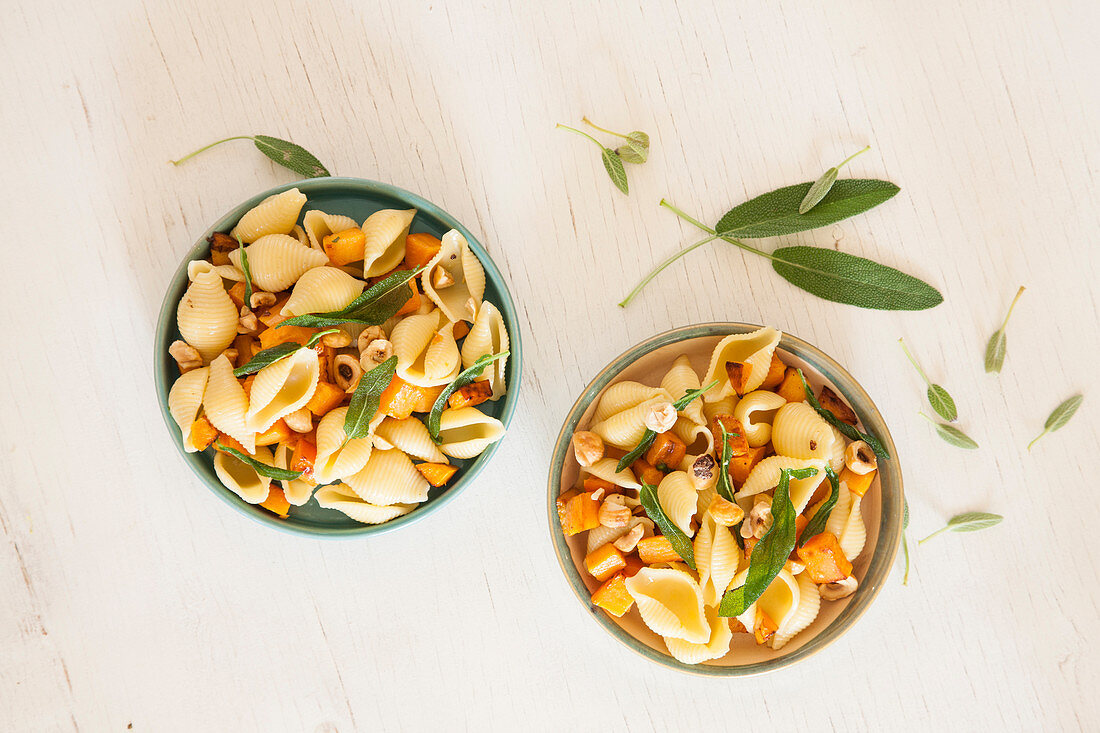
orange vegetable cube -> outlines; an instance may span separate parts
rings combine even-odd
[[[268,497],[259,505],[274,513],[283,519],[286,519],[289,513],[290,505],[286,498],[282,489],[273,485],[269,490]]]
[[[492,395],[492,388],[488,380],[479,380],[465,386],[453,393],[449,399],[448,403],[451,408],[460,408],[470,406],[475,406],[488,400]]]
[[[622,571],[623,575],[627,577],[633,577],[637,572],[646,567],[645,563],[635,554],[631,554],[625,557],[625,562],[626,564]]]
[[[877,474],[877,470],[873,470],[863,475],[857,474],[845,467],[841,472],[839,476],[839,480],[846,483],[849,491],[856,495],[863,497],[872,484]]]
[[[673,548],[668,538],[662,535],[657,535],[650,537],[644,537],[637,543],[637,551],[641,560],[648,565],[658,563],[680,561],[680,556]]]
[[[191,442],[200,452],[209,447],[218,438],[218,431],[204,415],[199,417],[192,425],[191,432]]]
[[[839,420],[853,426],[857,424],[858,420],[854,410],[845,402],[831,389],[827,386],[823,386],[818,398],[819,402],[823,408],[830,410]]]
[[[302,472],[300,479],[312,485],[316,485],[314,474],[315,461],[317,452],[315,440],[302,434],[298,439],[294,447],[293,460],[289,470]],[[315,435],[311,432],[310,436]]]
[[[438,463],[420,463],[415,466],[428,483],[435,487],[440,487],[446,484],[458,470],[456,466]]]
[[[800,378],[797,372],[794,368],[788,368],[782,381],[775,391],[788,402],[802,402],[806,401],[804,389]]]
[[[617,488],[615,484],[595,476],[586,476],[583,481],[583,487],[585,491],[590,493],[602,489],[606,493],[615,492]]]
[[[259,336],[262,349],[268,349],[280,344],[293,342],[303,345],[316,333],[317,329],[289,325],[269,328],[261,332]]]
[[[564,525],[566,513],[566,507],[569,501],[570,500],[581,493],[578,489],[570,489],[559,495],[556,500],[556,507],[559,518],[559,522]]]
[[[278,296],[275,303],[271,305],[260,309],[257,313],[258,320],[268,327],[274,327],[291,316],[282,313],[282,308],[290,298],[290,292]]]
[[[246,394],[250,398],[251,396],[251,389],[253,384],[255,380],[256,374],[252,374],[239,380],[242,388]]]
[[[602,582],[627,566],[624,555],[610,542],[594,550],[585,557],[585,565],[590,575]]]
[[[807,540],[805,544],[797,549],[799,559],[806,565],[805,572],[812,581],[819,584],[837,582],[848,577],[852,571],[852,564],[845,556],[835,535],[828,532],[823,532]]]
[[[749,448],[744,455],[735,455],[731,460],[729,466],[729,471],[731,479],[735,486],[739,489],[744,484],[753,468],[765,457],[767,450],[767,446],[760,446],[755,448]]]
[[[223,432],[219,432],[214,446],[216,450],[222,450],[222,447],[231,448],[245,455],[253,455],[240,442]]]
[[[406,251],[404,262],[407,269],[414,269],[427,265],[438,253],[441,248],[441,240],[428,233],[414,233],[406,235]]]
[[[403,419],[408,417],[421,406],[421,400],[425,397],[423,389],[406,382],[395,375],[390,383],[381,395],[379,409],[381,413],[396,419]],[[429,402],[427,409],[430,410],[431,406]]]
[[[441,385],[436,387],[417,387],[418,396],[413,407],[414,412],[426,413],[430,411],[446,385]]]
[[[727,362],[725,366],[728,378],[732,386],[738,395],[744,395],[747,391],[747,383],[753,369],[752,364],[745,362]]]
[[[316,417],[320,417],[339,406],[346,394],[345,390],[329,382],[319,381],[315,391],[305,407]]]
[[[246,284],[242,281],[235,283],[228,291],[229,296],[239,310],[243,306],[246,294]]]
[[[323,248],[331,263],[336,266],[342,266],[364,259],[365,234],[360,228],[355,227],[325,236],[322,242]]]
[[[763,645],[776,633],[778,627],[776,622],[758,606],[756,610],[756,614],[754,628],[754,635],[758,644]]]
[[[610,614],[616,617],[621,617],[630,610],[634,602],[625,585],[625,578],[623,573],[617,573],[602,584],[592,595],[591,599],[594,605],[603,609]]]
[[[402,316],[414,313],[420,308],[421,302],[421,296],[416,285],[416,280],[412,279],[408,284],[411,290],[411,294],[409,300],[396,312],[395,316]]]
[[[232,348],[236,349],[238,353],[238,357],[234,365],[236,367],[242,366],[249,362],[254,354],[259,350],[258,341],[253,335],[243,334],[237,336],[234,340]]]
[[[720,425],[725,427],[726,432],[732,456],[744,456],[750,449],[747,440],[746,432],[740,421],[728,414],[717,414],[711,419],[710,428],[716,448],[716,456],[720,459],[722,455],[722,431]]]
[[[599,526],[598,513],[600,502],[591,498],[591,494],[579,493],[568,500],[565,506],[564,518],[562,522],[562,528],[565,535],[570,536]]]
[[[653,443],[645,455],[645,461],[650,464],[659,468],[664,466],[673,471],[686,456],[686,445],[680,438],[671,431],[668,431],[657,435]]]
[[[266,446],[276,444],[288,440],[293,434],[283,419],[279,419],[265,432],[256,434],[256,446]]]
[[[786,365],[781,361],[777,355],[773,353],[769,369],[764,381],[759,388],[764,389],[772,389],[779,386],[782,382],[786,373]]]
[[[665,475],[664,473],[643,459],[638,459],[631,465],[631,469],[638,481],[655,486],[659,484]]]
[[[465,320],[461,320],[454,323],[453,330],[453,335],[456,340],[462,339],[469,333],[470,329],[469,325]]]

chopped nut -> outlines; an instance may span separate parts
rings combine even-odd
[[[168,352],[175,360],[182,374],[202,366],[202,359],[198,350],[181,340],[177,340],[170,345]]]
[[[572,437],[572,444],[577,461],[581,466],[588,467],[603,458],[605,451],[603,440],[597,434],[587,431],[577,431]]]
[[[851,442],[846,448],[844,457],[845,465],[854,473],[861,475],[866,475],[877,468],[877,458],[874,452],[866,442],[861,440]]]
[[[671,402],[663,401],[652,405],[646,413],[644,421],[645,427],[659,434],[666,432],[672,429],[676,422],[677,414],[675,407]]]
[[[353,356],[345,354],[341,354],[335,357],[333,365],[333,378],[337,386],[349,393],[354,392],[358,385],[362,374],[360,362]]]
[[[771,498],[765,495],[758,498],[747,518],[742,523],[740,529],[741,536],[746,539],[750,538],[761,539],[774,522],[771,512]]]
[[[369,343],[365,349],[361,353],[359,362],[361,367],[365,370],[373,369],[377,365],[382,363],[393,356],[393,347],[391,342],[385,339],[376,339]]]
[[[379,326],[369,326],[360,333],[357,342],[357,348],[360,353],[364,352],[372,341],[386,339],[386,335],[383,329]]]
[[[257,317],[248,306],[242,306],[240,313],[240,319],[237,331],[240,334],[249,334],[256,333],[259,327],[259,323]]]
[[[344,348],[350,346],[351,342],[351,336],[343,330],[339,330],[333,333],[326,334],[321,338],[321,343],[332,348]]]
[[[715,485],[718,479],[718,475],[717,464],[714,458],[708,454],[704,454],[695,459],[691,464],[691,468],[689,472],[689,477],[696,491],[705,489]]]
[[[819,589],[821,598],[828,601],[837,600],[850,596],[855,592],[858,586],[858,580],[853,576],[849,576],[839,582],[829,583],[819,585]]]
[[[621,499],[622,494],[612,494],[606,498],[599,508],[598,515],[598,521],[602,526],[610,528],[616,528],[625,527],[631,520],[632,514],[630,510]]]
[[[221,354],[226,357],[230,362],[232,364],[236,367],[239,354],[238,350],[232,347],[225,349]]]
[[[433,286],[437,291],[449,287],[455,283],[454,277],[443,267],[437,267],[432,274],[431,281]]]
[[[283,419],[287,426],[293,431],[299,433],[309,433],[313,428],[311,413],[307,408],[303,408],[284,416]]]
[[[272,306],[276,301],[276,296],[272,293],[261,291],[254,291],[249,305],[253,309]]]
[[[636,548],[637,544],[642,538],[645,532],[645,526],[639,522],[632,527],[626,534],[614,540],[613,544],[616,548],[625,553],[630,553]]]
[[[744,512],[742,508],[735,503],[731,502],[720,496],[715,496],[708,509],[709,512],[716,523],[722,526],[731,527],[742,521],[744,517]]]
[[[604,488],[600,488],[595,490],[590,493],[590,498],[597,501],[601,499],[601,498],[605,492]]]

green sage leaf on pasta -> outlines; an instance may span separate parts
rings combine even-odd
[[[369,435],[371,422],[379,408],[381,394],[391,382],[396,371],[398,360],[396,356],[391,357],[362,375],[349,404],[344,423],[344,431],[349,439],[364,438]]]
[[[424,268],[413,270],[400,270],[368,288],[347,306],[341,310],[318,314],[299,315],[285,320],[280,325],[293,325],[314,328],[328,328],[351,322],[369,325],[380,325],[397,313],[410,297],[410,291],[406,284]]]
[[[249,362],[234,370],[233,375],[238,378],[252,374],[291,355],[303,347],[295,342],[286,342],[263,350],[255,354]]]
[[[279,468],[263,463],[248,455],[231,447],[224,445],[219,441],[216,445],[216,449],[227,453],[231,455],[252,467],[259,475],[275,480],[283,480],[287,481],[297,479],[302,475],[303,471],[293,471]]]
[[[451,383],[447,385],[437,398],[430,411],[427,423],[429,434],[437,444],[440,440],[440,428],[442,414],[451,395],[463,387],[475,382],[482,374],[485,368],[494,362],[509,355],[508,350],[495,354],[481,356],[469,367],[461,372]]]
[[[696,567],[692,542],[681,529],[668,518],[660,504],[655,487],[642,481],[639,496],[643,509],[649,517],[657,526],[677,553],[692,570],[696,570]]]

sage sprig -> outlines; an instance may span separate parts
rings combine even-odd
[[[621,458],[616,468],[616,472],[620,472],[630,465],[648,450],[657,437],[657,433],[647,427],[638,445]],[[690,390],[682,397],[672,404],[676,411],[681,413],[693,401],[717,384],[719,380],[716,380],[706,386],[696,390]]]
[[[809,520],[801,535],[798,546],[804,545],[808,540],[824,531],[829,517],[839,498],[840,492],[840,479],[831,466],[826,466],[825,471],[831,486],[831,492],[824,502]]]
[[[216,448],[231,455],[252,467],[259,475],[275,480],[293,480],[298,478],[302,475],[303,471],[293,471],[279,468],[263,463],[248,455],[231,447],[225,445],[219,440],[216,445]]]
[[[364,438],[368,436],[370,431],[370,423],[376,414],[380,404],[380,396],[393,379],[398,361],[396,355],[391,357],[362,375],[349,404],[344,423],[344,431],[349,439]]]
[[[837,165],[828,169],[810,188],[801,202],[798,210],[800,214],[805,214],[820,202],[830,191],[837,179],[839,169],[856,157],[870,149],[870,144],[861,150],[853,154]]]
[[[947,421],[954,421],[958,415],[956,405],[953,399],[946,389],[940,385],[932,383],[925,372],[918,363],[904,342],[900,337],[899,342],[907,358],[926,384],[928,402],[934,411]]]
[[[730,436],[722,420],[717,421],[722,437],[722,447],[716,491],[719,496],[728,501],[734,502],[734,492],[729,473],[729,464],[732,459],[732,447],[729,441]]]
[[[1034,444],[1048,433],[1056,431],[1065,426],[1074,415],[1083,402],[1083,394],[1077,394],[1067,399],[1055,408],[1053,412],[1049,415],[1044,425],[1043,431],[1030,442],[1027,447],[1029,451]]]
[[[796,513],[789,495],[789,480],[809,478],[817,473],[817,468],[810,467],[801,469],[782,469],[779,484],[774,493],[771,509],[773,524],[752,550],[748,571],[744,585],[726,591],[719,606],[719,616],[734,617],[741,614],[760,597],[783,568],[795,544],[797,534],[796,527]]]
[[[393,316],[410,299],[410,291],[405,285],[425,268],[420,267],[414,270],[401,270],[394,273],[370,287],[343,309],[326,313],[299,315],[285,320],[279,325],[293,325],[314,328],[327,328],[351,322],[369,325],[380,325]]]
[[[961,430],[954,426],[938,422],[921,412],[918,414],[934,426],[937,433],[945,442],[956,447],[968,450],[978,449],[980,445]]]
[[[481,356],[469,367],[461,372],[450,384],[446,386],[437,398],[430,411],[427,423],[429,434],[436,443],[440,443],[440,433],[441,417],[449,399],[453,393],[477,380],[481,375],[486,367],[498,360],[509,356],[508,350],[494,354]]]
[[[869,445],[879,459],[890,459],[891,457],[885,446],[874,435],[860,431],[856,428],[842,421],[830,410],[822,406],[813,391],[808,384],[802,371],[797,369],[802,384],[807,402],[825,421],[837,429],[850,440],[854,441],[861,440]]]
[[[265,135],[246,135],[244,136],[234,136],[213,142],[177,160],[170,161],[173,165],[177,166],[203,152],[223,143],[235,140],[251,140],[257,149],[267,157],[282,166],[306,178],[327,177],[331,175],[325,166],[311,153],[295,143]]]
[[[244,277],[245,289],[245,306],[251,308],[253,291],[251,274],[249,261],[245,246],[239,235],[236,236],[239,245],[239,249],[241,265],[241,270]]]
[[[571,131],[588,139],[598,146],[601,151],[601,159],[608,175],[616,187],[625,194],[629,195],[629,186],[623,160],[616,151],[605,146],[589,134],[572,127],[559,123],[555,127]]]
[[[999,373],[1003,366],[1007,348],[1006,327],[1016,304],[1025,290],[1025,286],[1020,286],[1010,305],[1005,317],[1000,327],[990,338],[986,346],[984,366],[987,373]]]
[[[293,354],[301,348],[301,344],[294,342],[285,342],[263,350],[257,353],[244,365],[235,369],[233,373],[235,377],[241,377],[256,373],[262,369],[283,359]]]
[[[629,133],[621,133],[606,129],[591,122],[587,117],[583,117],[582,122],[602,132],[625,139],[627,143],[613,150],[624,162],[635,164],[643,164],[647,161],[650,144],[650,137],[643,131],[633,131]]]
[[[692,570],[696,570],[696,567],[692,542],[681,529],[668,518],[660,504],[655,487],[642,480],[639,496],[642,507],[648,516],[668,539],[672,547]]]
[[[1002,522],[1004,517],[997,514],[978,512],[969,512],[953,516],[944,527],[934,532],[918,542],[918,546],[937,536],[946,532],[972,532],[990,528]]]

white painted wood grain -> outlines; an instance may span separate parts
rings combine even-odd
[[[162,730],[683,729],[1089,729],[1100,724],[1098,501],[1097,276],[1100,93],[1095,82],[1100,9],[1095,2],[757,3],[294,2],[15,2],[8,3],[1,37],[0,212],[8,226],[0,278],[0,729],[14,730]],[[461,218],[487,245],[510,282],[521,313],[527,361],[522,400],[511,434],[477,486],[441,514],[397,534],[369,541],[319,542],[282,536],[232,514],[193,480],[166,436],[155,403],[150,363],[154,322],[168,276],[206,224],[251,194],[290,178],[243,143],[223,146],[175,170],[166,161],[219,137],[245,132],[287,136],[318,154],[336,173],[382,179],[421,193]],[[769,323],[811,340],[849,366],[880,405],[902,450],[915,539],[961,510],[997,510],[1009,519],[987,535],[947,536],[917,551],[909,588],[895,575],[869,614],[842,641],[796,668],[764,679],[704,681],[652,667],[606,637],[571,596],[552,557],[543,508],[546,460],[565,412],[589,377],[626,347],[660,330],[710,319]],[[903,192],[874,213],[794,239],[870,256],[923,277],[943,290],[947,302],[929,313],[875,313],[822,302],[781,282],[764,262],[715,244],[676,264],[625,311],[614,305],[651,264],[699,236],[655,204],[663,196],[708,221],[747,196],[807,178],[869,142],[874,149],[851,164],[850,174],[889,177]],[[613,191],[590,144],[553,128],[587,114],[610,128],[648,130],[655,142],[650,163],[631,170],[631,197]],[[959,402],[962,425],[983,447],[968,454],[941,444],[917,415],[923,390],[895,343],[901,335]],[[1007,366],[999,378],[982,373],[981,351],[1019,283],[1029,287],[1010,326]],[[1089,396],[1075,421],[1027,454],[1022,450],[1053,406],[1077,389]]]

